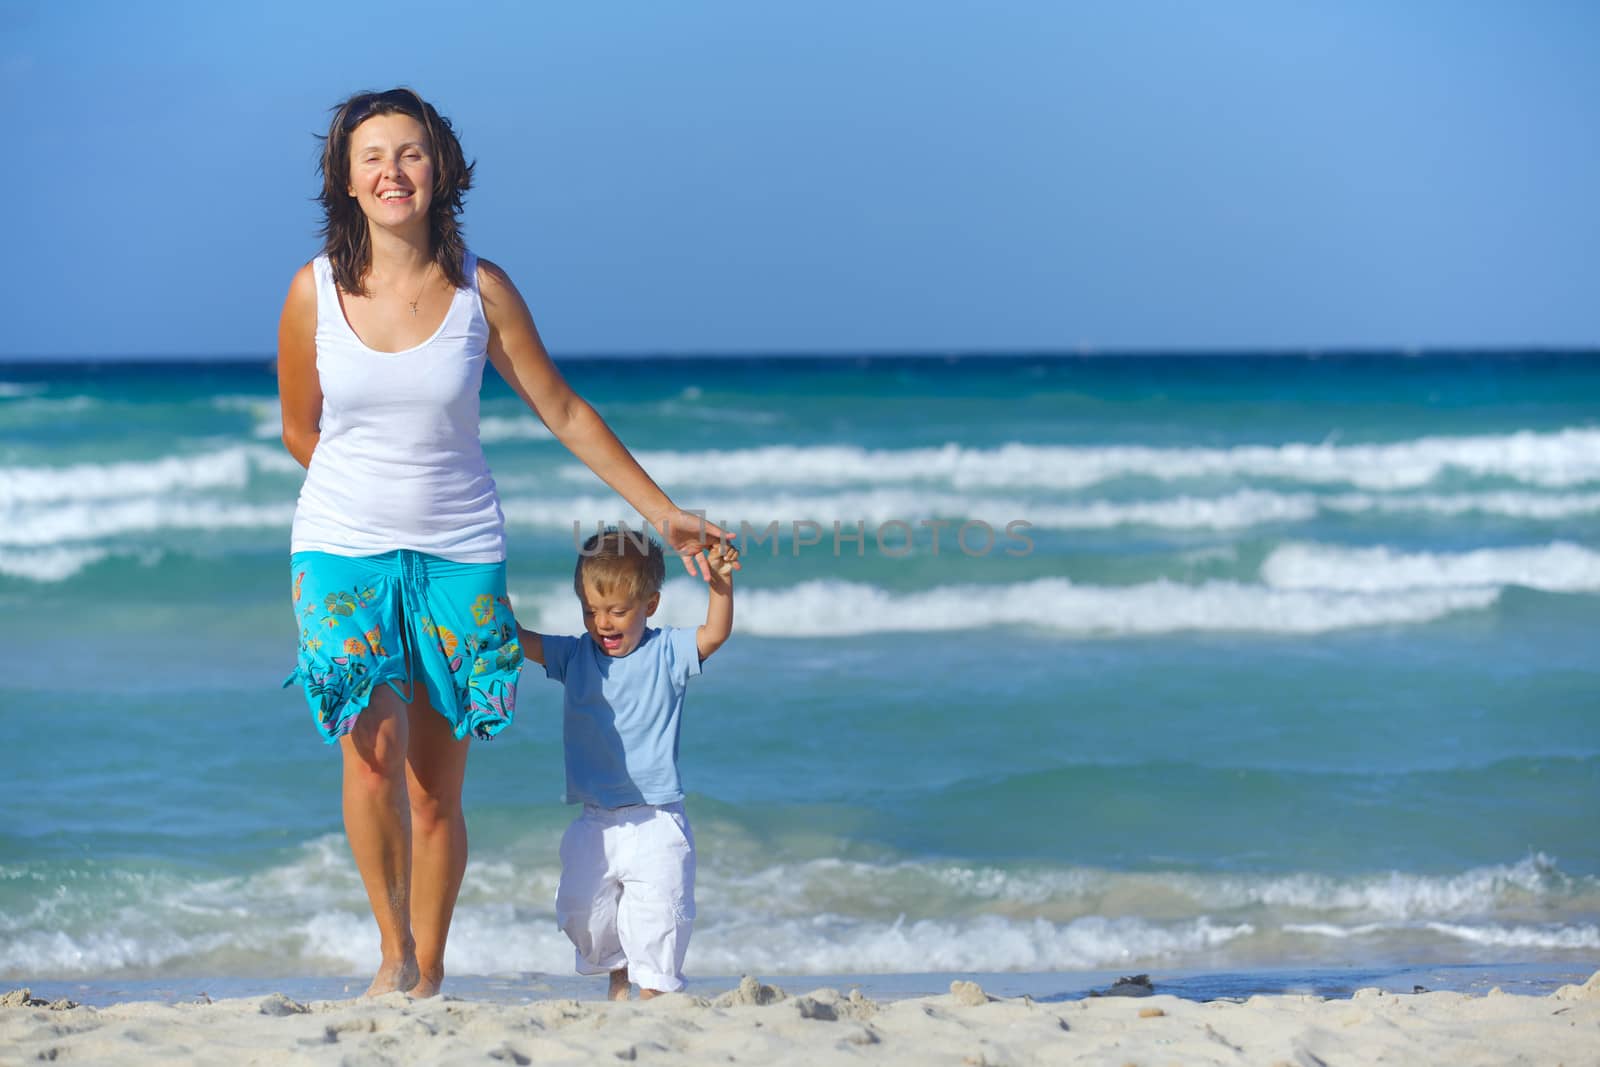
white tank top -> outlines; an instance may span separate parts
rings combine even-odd
[[[503,514],[479,439],[479,397],[489,333],[478,288],[476,256],[468,252],[462,265],[469,285],[456,291],[441,327],[426,342],[397,353],[380,352],[363,344],[345,318],[326,255],[313,261],[317,300],[316,365],[323,396],[319,438],[301,490],[292,530],[292,551],[316,550],[343,556],[373,555],[398,549],[416,550],[463,563],[495,563],[506,558]]]

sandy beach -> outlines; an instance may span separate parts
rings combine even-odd
[[[750,977],[713,998],[680,994],[647,1002],[613,1003],[557,998],[510,1005],[447,997],[417,1002],[398,994],[380,998],[299,1002],[282,994],[194,1003],[128,1002],[98,1008],[42,999],[18,988],[0,1000],[0,1065],[31,1063],[338,1065],[644,1062],[666,1064],[946,1064],[967,1067],[1038,1064],[1562,1064],[1600,1064],[1600,977],[1599,971],[1584,984],[1563,986],[1548,996],[1430,992],[1399,994],[1368,987],[1339,1000],[1312,995],[1277,995],[1199,1002],[1168,995],[1094,997],[1053,1003],[991,996],[973,982],[953,981],[949,993],[884,1002],[830,988],[788,991]]]

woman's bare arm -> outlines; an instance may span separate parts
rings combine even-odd
[[[710,578],[703,551],[708,544],[731,536],[702,518],[678,508],[644,470],[595,410],[571,388],[549,357],[523,299],[508,276],[494,264],[479,259],[479,285],[490,329],[489,358],[497,370],[567,449],[649,521],[682,558],[689,573]]]
[[[303,466],[308,466],[320,437],[320,422],[323,398],[316,366],[315,334],[317,313],[315,283],[311,265],[307,264],[294,275],[281,315],[278,334],[277,371],[282,421],[282,440],[289,453]]]

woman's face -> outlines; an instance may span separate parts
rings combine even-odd
[[[350,137],[350,157],[349,194],[358,201],[370,224],[390,229],[406,229],[419,224],[426,226],[433,189],[435,171],[431,148],[424,125],[403,112],[371,116],[355,128]]]

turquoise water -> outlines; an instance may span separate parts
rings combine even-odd
[[[684,725],[683,769],[701,850],[700,915],[688,967],[701,974],[1581,965],[1600,953],[1600,668],[1600,357],[1531,354],[1449,356],[593,360],[563,366],[674,498],[748,531],[734,638],[694,684]],[[300,696],[276,688],[294,656],[285,551],[300,471],[280,448],[271,368],[265,364],[0,365],[0,758],[15,814],[0,831],[0,979],[130,982],[212,975],[351,975],[373,966],[377,942],[340,832],[336,758],[320,744]],[[526,675],[516,725],[473,753],[467,795],[473,851],[448,963],[459,974],[568,971],[571,956],[553,922],[561,780],[557,686]],[[529,626],[574,633],[573,525],[632,518],[496,380],[485,388],[483,437],[508,512],[512,598]],[[664,592],[665,621],[698,622],[704,590],[679,577]]]

